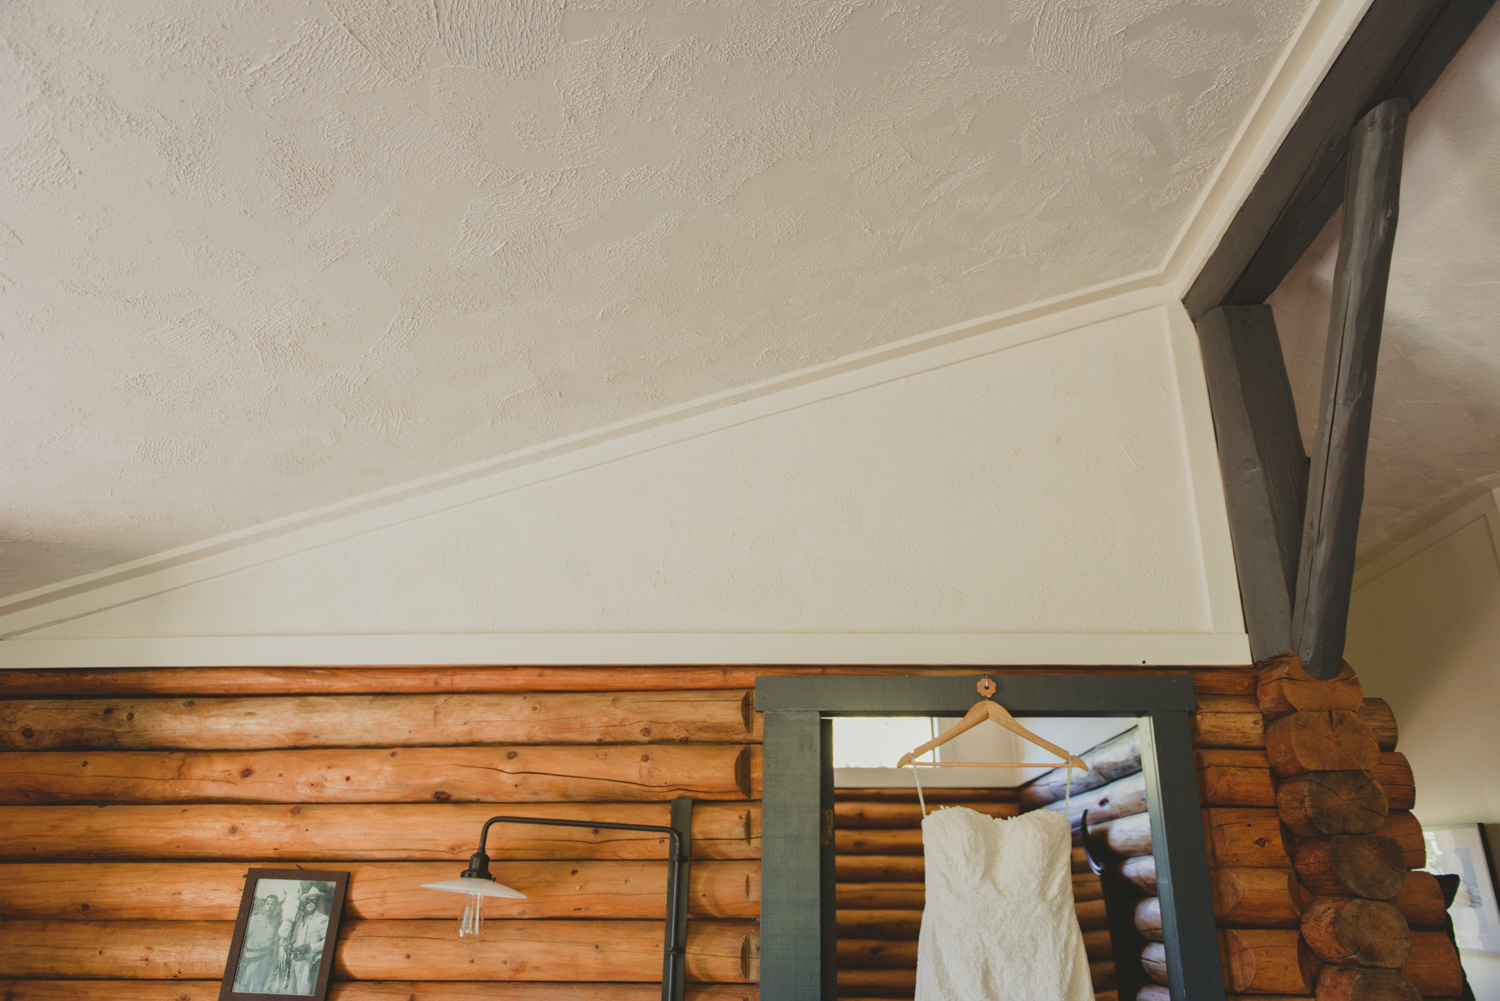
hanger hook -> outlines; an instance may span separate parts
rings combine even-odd
[[[992,697],[997,690],[997,685],[990,677],[986,676],[980,679],[976,686],[976,690],[982,697],[987,699]]]
[[[1075,830],[1080,834],[1085,852],[1087,863],[1091,872],[1097,876],[1102,876],[1106,867],[1105,861],[1109,857],[1100,841],[1090,830],[1088,819],[1088,810],[1083,810],[1079,824]]]

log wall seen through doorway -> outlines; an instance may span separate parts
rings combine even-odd
[[[334,996],[345,1001],[468,1001],[508,982],[507,996],[530,1001],[654,998],[660,967],[659,915],[664,848],[645,839],[519,834],[494,844],[495,868],[523,863],[530,897],[500,919],[514,943],[536,943],[524,975],[498,954],[468,980],[454,979],[453,904],[414,885],[461,869],[484,816],[505,812],[662,821],[674,795],[696,798],[688,996],[713,1001],[756,998],[759,853],[760,725],[750,697],[757,674],[906,674],[916,668],[223,668],[0,672],[0,989],[14,1001],[215,998],[245,868],[302,863],[352,872]],[[1395,745],[1395,725],[1378,699],[1354,709],[1293,708],[1293,712],[1352,712],[1377,742],[1375,759],[1352,761],[1387,795],[1387,820],[1373,833],[1282,837],[1283,818],[1315,834],[1331,815],[1316,786],[1318,741],[1359,728],[1343,716],[1336,725],[1282,724],[1257,701],[1257,674],[1246,667],[1191,670],[1199,705],[1194,730],[1219,924],[1232,994],[1310,996],[1323,965],[1302,935],[1302,915],[1318,894],[1298,879],[1337,878],[1332,839],[1369,837],[1398,847],[1403,885],[1388,903],[1407,919],[1413,946],[1401,975],[1430,997],[1447,996],[1457,966],[1445,951],[1427,881],[1407,872],[1421,846],[1413,841],[1414,782]],[[1126,782],[1107,792],[1081,790],[1123,809],[1097,826],[1115,846],[1140,845],[1124,807],[1136,795]],[[845,920],[870,936],[907,934],[911,920],[865,914]],[[866,896],[845,911],[915,910],[897,896]],[[1361,985],[1377,984],[1379,971],[1346,966]],[[1141,855],[1126,855],[1125,866],[1146,886]],[[1028,669],[1013,673],[1107,673],[1082,669]],[[1266,737],[1273,728],[1279,770],[1274,775]]]

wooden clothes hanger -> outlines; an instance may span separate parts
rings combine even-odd
[[[941,735],[906,754],[899,761],[897,767],[993,767],[1016,768],[1038,767],[1039,762],[1011,763],[967,762],[916,762],[915,758],[932,750],[986,720],[994,722],[1024,739],[1057,755],[1063,764],[1088,772],[1090,766],[1077,756],[1026,729],[1002,706],[990,698],[998,688],[990,677],[983,677],[975,687],[982,698],[972,706],[958,724]]]

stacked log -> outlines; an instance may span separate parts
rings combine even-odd
[[[30,1001],[217,997],[247,868],[298,866],[350,872],[330,995],[343,1001],[466,1001],[502,993],[529,1001],[594,1001],[659,997],[667,845],[658,835],[540,827],[496,829],[487,845],[502,880],[509,871],[528,897],[486,903],[489,933],[478,947],[454,937],[459,898],[419,888],[421,883],[454,877],[474,848],[482,821],[496,813],[665,824],[675,796],[695,798],[686,959],[689,998],[702,1001],[754,1001],[758,976],[760,723],[747,688],[726,688],[716,669],[695,689],[691,671],[567,671],[554,678],[500,669],[380,669],[0,672],[0,997]],[[455,696],[455,677],[470,690]]]
[[[836,790],[835,813],[838,985],[840,998],[912,998],[915,988],[918,935],[926,900],[921,835],[921,810],[914,790],[842,788]],[[1103,1001],[1116,1001],[1113,992],[1114,974],[1110,939],[1099,879],[1090,872],[1080,849],[1074,849],[1074,902],[1097,996]],[[928,809],[959,804],[993,817],[1013,817],[1019,812],[1017,790],[1004,788],[926,789],[925,796]]]
[[[1443,898],[1433,876],[1410,872],[1426,863],[1421,826],[1409,811],[1416,801],[1410,767],[1395,749],[1398,733],[1388,706],[1381,700],[1368,700],[1347,662],[1333,679],[1317,680],[1308,675],[1295,655],[1288,654],[1263,664],[1257,686],[1257,701],[1265,721],[1266,759],[1275,789],[1275,806],[1294,868],[1289,899],[1299,913],[1296,948],[1302,965],[1297,976],[1286,978],[1299,988],[1275,992],[1316,996],[1322,1001],[1456,996],[1461,988],[1461,972],[1451,942],[1438,930],[1444,920]],[[1249,977],[1254,983],[1236,983],[1232,989],[1272,993],[1268,982]],[[1226,956],[1236,959],[1235,947],[1226,943]]]
[[[755,1001],[758,969],[760,728],[751,693],[757,675],[908,674],[912,667],[707,667],[647,668],[417,666],[377,668],[178,668],[0,672],[0,840],[0,996],[17,1001],[214,999],[245,868],[308,863],[352,873],[332,997],[338,1001],[474,1001],[500,993],[517,1001],[631,1001],[658,996],[665,844],[646,836],[516,830],[489,844],[498,866],[524,860],[526,899],[487,904],[497,941],[527,944],[525,969],[498,952],[481,969],[453,951],[454,902],[417,886],[463,867],[480,821],[504,802],[507,812],[664,823],[669,798],[685,794],[701,801],[695,812],[688,957],[691,1001]],[[841,854],[840,881],[864,884],[840,902],[847,927],[870,941],[910,933],[911,921],[870,912],[920,910],[921,858],[897,837],[878,845],[871,827],[861,837],[870,854]],[[1188,671],[1204,710],[1196,721],[1203,748],[1262,748],[1264,727],[1254,708],[1254,675],[1244,668]],[[1104,930],[1099,880],[1081,871],[1073,884],[1084,933]],[[876,982],[900,969],[850,970],[845,997],[892,996]],[[1442,950],[1414,938],[1409,976],[1440,979]],[[1154,894],[1154,870],[1148,854],[1122,862],[1120,877]],[[1101,1001],[1113,1001],[1106,958],[1093,963]],[[1087,675],[1099,669],[1037,668],[1007,672]],[[924,673],[972,674],[972,668],[937,668]]]

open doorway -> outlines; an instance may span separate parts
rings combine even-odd
[[[1068,795],[1060,774],[1034,776],[1025,749],[982,755],[1027,763],[1021,770],[987,769],[985,784],[958,767],[924,772],[924,787],[936,798],[927,805],[979,805],[979,813],[1001,818],[1049,808],[1077,823],[1087,808],[1089,852],[1105,875],[1096,892],[1088,879],[1078,879],[1073,918],[1081,898],[1099,893],[1107,903],[1105,935],[1093,937],[1096,955],[1107,939],[1118,995],[1133,998],[1144,980],[1142,962],[1156,962],[1161,993],[1179,1001],[1221,1001],[1224,993],[1188,716],[1196,707],[1190,679],[1184,676],[995,674],[985,676],[935,675],[757,679],[756,707],[765,718],[762,898],[762,997],[768,1001],[801,1001],[910,996],[914,980],[880,972],[915,968],[916,939],[925,905],[920,807],[912,783],[847,769],[881,768],[969,710],[985,691],[1033,729],[1052,726],[1074,754],[1088,740],[1101,765],[1074,782],[1066,809],[1056,801]],[[882,741],[883,761],[836,760],[835,724],[861,716],[898,720],[910,730]],[[1120,746],[1132,747],[1124,770],[1101,766]],[[954,813],[954,821],[997,831],[971,813]],[[1051,871],[1067,879],[1067,860],[1053,850]],[[1062,913],[1054,892],[1046,895],[1046,914]],[[1075,851],[1071,860],[1079,869],[1089,866],[1086,853]],[[1153,879],[1121,888],[1148,867]],[[1130,899],[1114,907],[1110,885]],[[954,776],[934,783],[926,778],[940,771]],[[951,758],[969,749],[952,741]]]
[[[995,725],[981,725],[955,737],[931,753],[946,767],[925,768],[920,774],[922,794],[919,798],[913,770],[893,767],[899,756],[956,724],[950,717],[842,717],[832,720],[838,980],[839,997],[912,999],[915,985],[918,935],[925,905],[922,813],[957,805],[992,818],[1011,818],[1039,808],[1067,814],[1071,825],[1078,829],[1087,810],[1098,857],[1114,819],[1147,813],[1134,720],[1109,717],[1020,718],[1017,722],[1038,735],[1085,757],[1091,771],[1072,773],[1073,796],[1069,796],[1067,773],[1051,765],[1056,756]],[[1073,836],[1072,904],[1089,964],[1090,978],[1098,1001],[1116,999],[1116,963],[1101,878],[1088,864],[1081,830]],[[1153,879],[1148,886],[1114,894],[1139,926],[1121,946],[1138,957],[1152,937],[1160,941],[1160,918],[1152,924]],[[1133,870],[1150,869],[1149,838],[1128,848],[1146,855],[1131,857]],[[956,767],[960,762],[1038,762],[1031,768]],[[1144,972],[1139,959],[1133,960],[1132,973]],[[1127,975],[1127,982],[1145,978]]]

